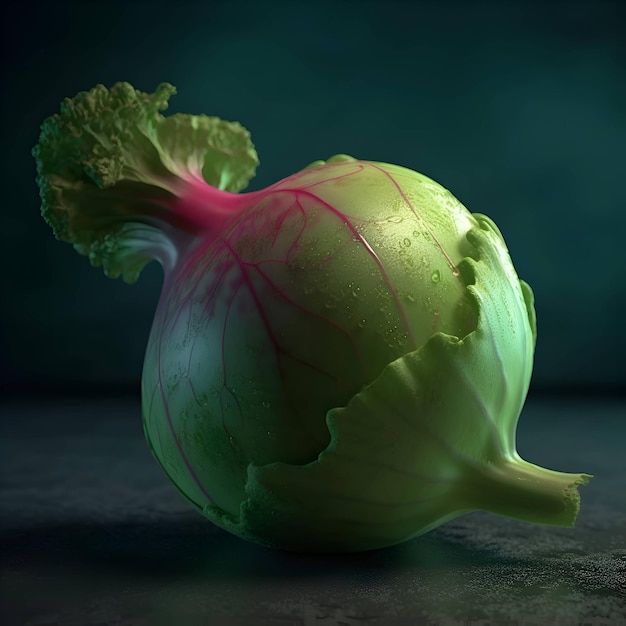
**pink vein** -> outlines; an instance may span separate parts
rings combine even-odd
[[[456,266],[438,239],[432,232],[430,228],[416,210],[413,204],[392,175],[380,167],[371,162],[365,162],[371,167],[382,173],[385,177],[389,179],[403,199],[408,207],[418,220],[423,224],[423,228],[427,231],[445,258],[454,275],[458,276],[459,272]]]
[[[344,223],[348,228],[352,234],[354,239],[360,242],[377,265],[397,308],[400,313],[402,320],[412,344],[416,346],[415,337],[405,309],[400,301],[399,296],[382,262],[367,240],[361,235],[350,221],[347,216],[336,209],[330,204],[315,194],[309,191],[297,188],[293,189],[276,189],[273,193],[289,193],[302,194],[313,199],[321,204]]]

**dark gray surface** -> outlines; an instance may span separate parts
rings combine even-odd
[[[138,401],[97,401],[0,404],[0,461],[1,599],[5,625],[119,625],[304,626],[429,624],[435,626],[454,624],[528,626],[535,624],[611,626],[626,624],[626,445],[626,405],[622,402],[528,402],[519,425],[518,447],[523,458],[558,470],[591,473],[597,477],[581,490],[583,505],[575,530],[531,525],[485,513],[475,513],[460,518],[423,537],[391,549],[340,557],[308,556],[277,552],[241,541],[216,528],[189,507],[157,466],[144,442]]]

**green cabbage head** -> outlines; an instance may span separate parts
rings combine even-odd
[[[469,211],[446,189],[422,174],[403,167],[340,155],[313,164],[265,189],[241,194],[259,163],[247,131],[238,124],[207,116],[161,115],[175,89],[165,82],[152,94],[141,93],[125,82],[108,89],[100,85],[63,102],[60,112],[45,120],[35,152],[43,215],[59,239],[69,242],[109,276],[135,282],[145,264],[156,259],[164,269],[164,285],[146,351],[142,383],[144,432],[154,456],[181,494],[214,524],[250,541],[292,551],[343,552],[371,550],[404,542],[467,512],[484,510],[538,523],[572,526],[579,510],[578,487],[591,477],[541,468],[520,458],[515,445],[516,426],[531,380],[536,333],[532,290],[517,276],[501,233],[489,217]]]

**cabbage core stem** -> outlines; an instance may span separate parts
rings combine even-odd
[[[580,497],[577,487],[588,482],[592,475],[564,473],[544,468],[515,457],[486,465],[478,470],[479,480],[471,482],[471,486],[465,496],[470,498],[475,508],[530,522],[559,526],[573,527],[580,508]]]

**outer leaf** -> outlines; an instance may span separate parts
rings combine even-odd
[[[373,383],[356,395],[345,408],[332,409],[326,417],[332,441],[314,462],[301,466],[279,463],[248,467],[247,500],[242,505],[238,522],[207,506],[205,513],[220,525],[247,538],[278,547],[306,551],[357,551],[389,546],[417,536],[464,512],[481,508],[535,521],[566,525],[573,523],[578,509],[578,495],[573,487],[589,477],[552,472],[524,462],[515,453],[515,428],[530,380],[534,342],[530,290],[526,285],[523,291],[501,238],[488,221],[478,216],[480,226],[467,234],[475,256],[464,260],[459,267],[478,312],[477,328],[461,340],[439,332],[424,347],[391,363]]]
[[[158,138],[161,157],[170,170],[178,171],[184,163],[188,172],[198,172],[207,183],[221,190],[236,192],[243,190],[254,176],[259,163],[256,151],[250,139],[250,134],[239,122],[228,122],[216,117],[201,115],[175,114],[162,120],[158,127]]]
[[[110,278],[122,275],[127,282],[134,282],[145,264],[154,258],[171,257],[171,244],[159,229],[172,238],[171,229],[194,233],[200,226],[184,210],[190,203],[180,203],[180,195],[201,194],[198,188],[209,190],[200,177],[217,189],[230,192],[240,192],[254,175],[258,159],[248,131],[239,124],[204,115],[176,114],[166,118],[159,112],[168,108],[168,100],[177,90],[168,83],[159,84],[154,94],[144,93],[121,81],[108,89],[101,85],[63,101],[60,113],[48,117],[42,125],[39,141],[33,150],[37,168],[43,216],[58,239],[72,243],[78,252],[88,256],[93,265],[101,265]],[[202,207],[208,214],[212,195],[204,193],[210,197]]]

